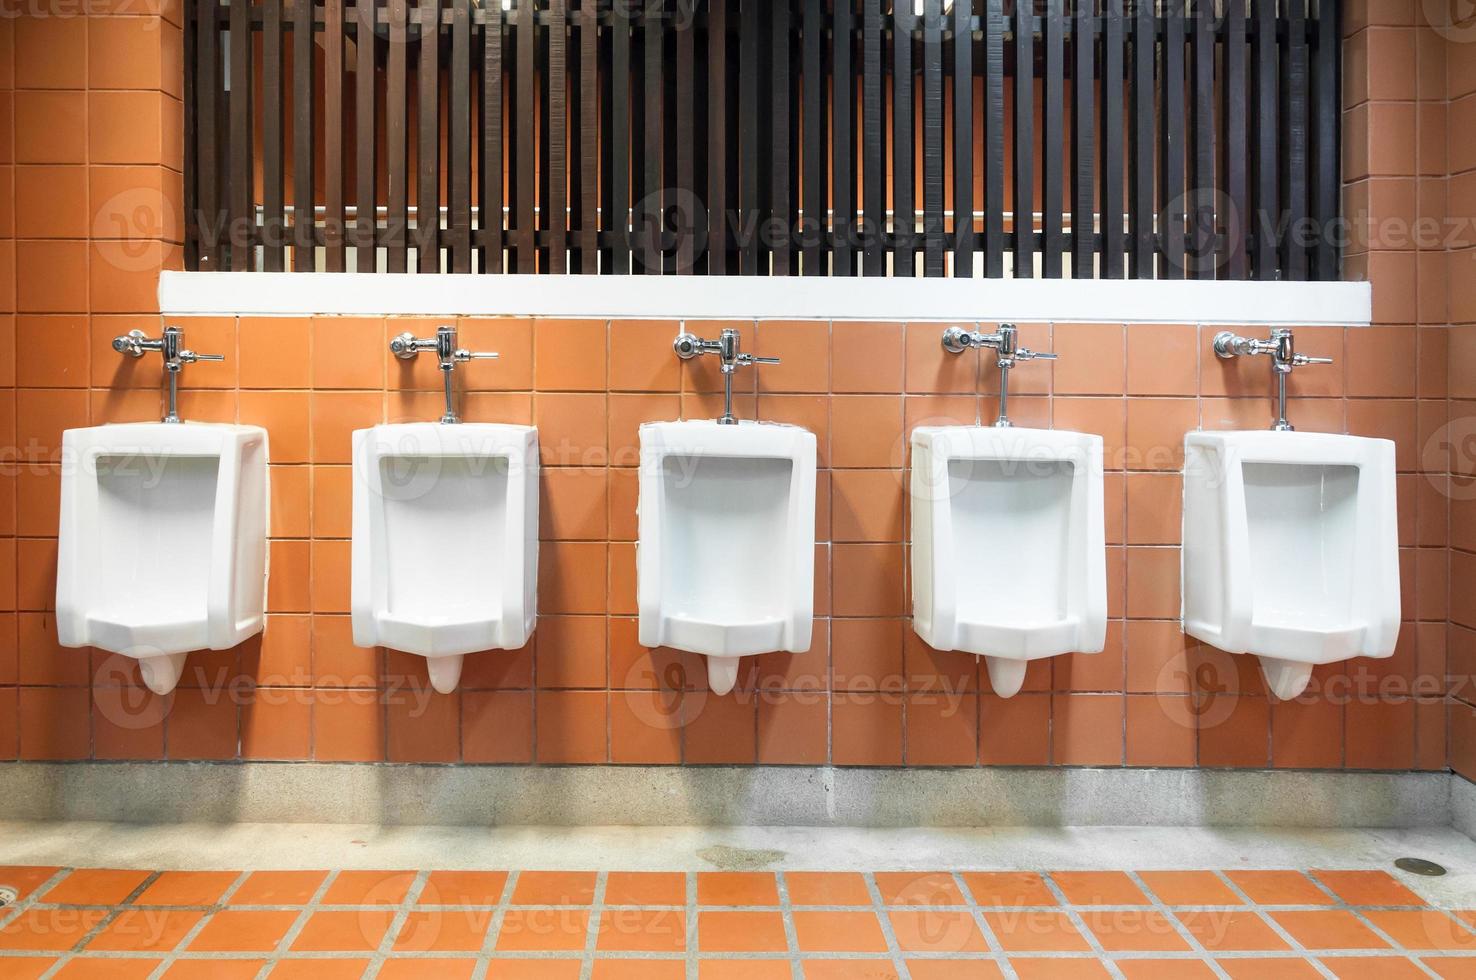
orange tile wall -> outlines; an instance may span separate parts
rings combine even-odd
[[[181,408],[188,418],[264,424],[272,433],[273,534],[268,633],[232,652],[193,654],[185,683],[167,700],[142,694],[126,660],[56,648],[53,606],[59,432],[69,427],[158,415],[158,363],[121,361],[107,340],[133,326],[159,330],[153,277],[178,260],[178,15],[168,7],[113,15],[0,19],[0,273],[1,337],[0,430],[17,447],[0,487],[0,757],[28,759],[268,759],[337,761],[909,765],[1103,765],[1398,769],[1446,767],[1446,629],[1455,663],[1472,616],[1448,603],[1451,581],[1466,582],[1462,509],[1445,494],[1450,463],[1429,448],[1476,378],[1476,338],[1444,327],[1461,312],[1459,255],[1365,237],[1349,247],[1348,275],[1376,281],[1375,329],[1303,328],[1299,346],[1339,361],[1295,376],[1292,416],[1300,428],[1392,437],[1398,446],[1404,628],[1395,658],[1322,668],[1307,698],[1272,704],[1253,663],[1189,643],[1177,629],[1179,452],[1186,428],[1264,426],[1271,412],[1264,364],[1223,364],[1206,352],[1210,328],[1193,325],[1025,324],[1026,343],[1061,353],[1061,362],[1021,367],[1011,405],[1019,422],[1098,432],[1106,439],[1110,614],[1107,652],[1036,663],[1020,696],[997,699],[974,658],[930,651],[907,627],[905,434],[921,422],[993,417],[989,379],[976,389],[976,355],[944,358],[936,324],[742,323],[747,346],[786,362],[741,375],[740,415],[804,423],[820,435],[815,647],[807,654],[754,657],[735,696],[707,695],[700,658],[638,647],[634,622],[635,432],[638,421],[716,414],[712,365],[679,363],[669,350],[676,322],[461,320],[465,345],[502,351],[503,360],[464,369],[466,418],[537,423],[544,451],[539,629],[529,649],[470,657],[459,693],[431,696],[418,658],[352,647],[348,622],[349,432],[375,422],[436,417],[438,381],[428,363],[405,368],[384,349],[388,335],[443,323],[351,318],[181,320],[193,349],[228,354],[227,363],[189,367]],[[1417,26],[1411,0],[1349,0],[1348,199],[1373,215],[1421,215],[1444,203],[1448,169],[1427,156],[1445,141],[1386,139],[1384,134],[1429,133],[1429,78],[1474,74]],[[1452,730],[1476,751],[1476,709],[1455,698]],[[1383,71],[1388,43],[1420,70]],[[1358,73],[1360,43],[1380,70]]]
[[[387,338],[407,328],[423,336],[442,321],[363,318],[179,319],[194,350],[227,353],[227,362],[188,367],[180,409],[188,419],[262,424],[271,432],[273,536],[267,634],[233,652],[192,655],[186,683],[170,700],[143,696],[127,684],[131,663],[56,647],[52,616],[60,432],[65,426],[157,417],[158,365],[123,361],[108,348],[111,319],[69,336],[61,360],[18,363],[17,442],[37,464],[22,467],[16,505],[20,758],[242,758],[437,762],[1121,765],[1410,769],[1445,766],[1443,703],[1413,698],[1426,636],[1439,651],[1446,610],[1419,590],[1427,573],[1443,591],[1444,547],[1420,549],[1420,424],[1412,359],[1404,377],[1386,369],[1383,329],[1303,328],[1300,346],[1339,362],[1295,376],[1292,416],[1302,429],[1384,435],[1398,442],[1406,624],[1396,657],[1319,670],[1318,694],[1295,704],[1271,704],[1253,662],[1196,647],[1177,628],[1180,469],[1183,432],[1192,428],[1263,427],[1272,416],[1265,363],[1223,363],[1207,352],[1213,326],[1138,324],[1022,324],[1027,345],[1059,352],[1061,361],[1020,367],[1011,404],[1018,423],[1095,431],[1107,444],[1108,651],[1035,663],[1019,697],[997,699],[974,657],[931,651],[908,628],[906,439],[914,425],[992,417],[996,404],[977,354],[945,356],[936,323],[738,322],[748,348],[785,362],[740,374],[739,414],[806,425],[820,436],[815,645],[807,654],[753,657],[734,697],[708,695],[699,658],[636,644],[635,564],[638,422],[717,414],[720,383],[711,363],[682,363],[670,352],[676,321],[461,320],[462,343],[504,355],[463,369],[465,418],[537,424],[543,452],[539,625],[529,649],[470,657],[459,693],[430,695],[419,658],[353,647],[349,627],[350,431],[378,422],[432,419],[440,413],[439,377],[428,359],[406,366],[387,354]]]

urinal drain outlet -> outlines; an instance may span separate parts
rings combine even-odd
[[[1417,875],[1433,877],[1446,875],[1446,870],[1443,866],[1424,859],[1411,857],[1402,857],[1393,862],[1398,869]]]
[[[18,897],[18,891],[8,886],[0,885],[0,908],[5,908],[15,903]]]

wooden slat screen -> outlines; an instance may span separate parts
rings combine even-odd
[[[1340,4],[1329,0],[196,0],[185,5],[187,264],[209,270],[879,276],[1338,279]]]

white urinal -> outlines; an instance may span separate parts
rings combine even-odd
[[[66,647],[94,647],[138,659],[143,680],[155,693],[166,694],[177,685],[189,650],[228,649],[263,630],[267,565],[268,483],[266,431],[256,426],[187,423],[108,424],[64,433],[56,607],[59,642]]]
[[[912,435],[912,579],[914,631],[934,649],[983,655],[994,692],[1006,698],[1020,691],[1029,661],[1070,652],[1099,653],[1105,644],[1106,612],[1102,439],[1096,435],[1010,427],[942,426],[917,428]]]
[[[646,647],[665,646],[706,655],[710,689],[721,695],[733,689],[741,656],[774,651],[808,651],[812,633],[816,440],[811,432],[794,426],[748,422],[685,421],[641,425],[638,574],[639,642]]]
[[[1257,654],[1270,690],[1280,699],[1296,698],[1307,686],[1313,666],[1358,657],[1391,657],[1401,621],[1393,442],[1387,440],[1290,431],[1189,432],[1185,442],[1182,575],[1184,629],[1189,635],[1229,652]]]
[[[536,428],[519,425],[413,423],[376,426],[353,433],[352,630],[356,646],[383,646],[426,657],[431,684],[442,694],[456,690],[465,654],[490,649],[517,649],[526,643],[535,625],[538,539],[538,452]]]

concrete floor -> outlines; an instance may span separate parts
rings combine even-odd
[[[1308,868],[1385,869],[1433,904],[1448,908],[1476,908],[1476,843],[1452,828],[1334,830],[1207,828],[919,829],[897,830],[834,828],[700,828],[394,827],[312,824],[133,824],[0,822],[0,865],[169,869],[300,869],[713,870],[937,870],[1014,869],[1023,870]],[[1420,856],[1444,865],[1450,872],[1441,878],[1422,878],[1394,870],[1392,861],[1401,856]]]

